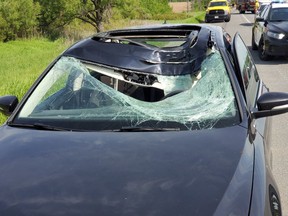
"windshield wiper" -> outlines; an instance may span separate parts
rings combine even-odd
[[[91,130],[84,130],[67,128],[54,126],[52,125],[47,125],[42,123],[26,124],[18,124],[10,123],[9,126],[16,127],[29,128],[39,130],[58,131],[79,131],[86,132]],[[144,127],[123,127],[119,129],[109,130],[103,130],[103,131],[122,132],[146,132],[173,131],[180,131],[180,128],[162,128]]]
[[[72,131],[74,130],[66,128],[53,126],[52,125],[48,125],[40,123],[36,123],[32,125],[34,126],[33,127],[36,129],[40,130],[44,130],[59,131]]]
[[[9,126],[16,127],[30,128],[39,130],[43,130],[58,131],[75,131],[72,129],[65,128],[59,127],[57,127],[53,126],[40,123],[36,123],[31,125],[29,124],[10,124],[12,123],[8,124]]]
[[[166,131],[180,131],[180,128],[161,128],[145,127],[122,127],[121,129],[113,130],[115,132],[149,132]]]

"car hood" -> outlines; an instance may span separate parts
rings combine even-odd
[[[22,129],[3,126],[0,131],[0,214],[22,216],[39,215],[43,216],[48,215],[102,215],[148,216],[203,215],[212,215],[216,210],[220,213],[219,206],[226,206],[230,202],[223,200],[230,190],[230,201],[243,191],[250,191],[252,175],[252,150],[244,151],[245,146],[254,146],[247,143],[247,132],[243,127],[237,126],[229,128],[194,131],[160,132],[62,132]],[[249,205],[249,195],[244,199]],[[238,192],[229,189],[234,186]],[[237,187],[242,184],[241,190]],[[242,206],[238,201],[237,206]]]
[[[274,31],[281,33],[288,33],[288,21],[282,21],[280,22],[269,22],[269,30]]]

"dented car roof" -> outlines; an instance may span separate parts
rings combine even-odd
[[[64,55],[73,57],[90,62],[96,63],[125,70],[141,71],[146,73],[168,75],[182,75],[194,73],[199,70],[202,62],[206,56],[207,49],[213,45],[211,34],[211,27],[206,27],[195,25],[159,25],[157,26],[149,26],[138,28],[133,28],[104,32],[98,34],[76,44],[66,51]]]

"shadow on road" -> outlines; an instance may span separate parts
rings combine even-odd
[[[242,23],[239,25],[244,26],[250,27],[253,26],[253,23]]]

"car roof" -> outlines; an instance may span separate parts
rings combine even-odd
[[[272,3],[272,8],[288,8],[288,3]]]
[[[175,25],[164,24],[158,25],[135,27],[124,29],[102,32],[79,42],[64,52],[63,55],[75,57],[84,61],[90,62],[126,70],[138,71],[155,74],[172,75],[182,75],[192,73],[199,70],[202,62],[206,56],[207,49],[215,44],[220,45],[219,42],[215,43],[216,34],[223,32],[221,27],[216,27],[204,24],[200,25],[181,25],[183,24]],[[148,39],[153,39],[177,41],[182,40],[182,44],[170,47],[164,47],[152,46],[146,43]]]

